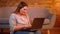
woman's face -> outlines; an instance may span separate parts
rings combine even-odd
[[[20,14],[24,14],[23,15],[27,13],[27,8],[29,7],[26,6],[20,9]]]

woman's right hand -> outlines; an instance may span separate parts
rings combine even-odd
[[[24,30],[28,30],[32,27],[31,26],[25,25],[23,29]]]
[[[27,28],[31,28],[31,25],[26,25],[23,27]]]

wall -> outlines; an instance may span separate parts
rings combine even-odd
[[[60,9],[60,0],[0,0],[0,16],[1,18],[6,18],[6,14],[8,15],[9,18],[9,15],[6,13],[6,10],[10,14],[9,12],[11,9],[9,9],[10,6],[12,8],[12,7],[17,7],[17,6],[22,1],[26,2],[29,5],[29,7],[45,7],[49,9],[51,13],[53,13],[57,15],[57,18],[56,18],[56,25],[60,26],[58,24],[60,24],[59,22],[60,22],[60,18],[59,17],[60,16],[60,10],[59,10]],[[9,10],[7,10],[8,8]],[[7,8],[6,8],[7,7]],[[6,8],[6,9],[5,8]],[[57,23],[58,22],[58,23]]]

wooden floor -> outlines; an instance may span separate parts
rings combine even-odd
[[[55,28],[53,29],[49,29],[41,30],[42,32],[42,34],[60,34],[60,28]]]

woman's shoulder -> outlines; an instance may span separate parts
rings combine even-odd
[[[16,15],[18,14],[13,13],[9,16],[12,17],[19,18],[21,16]]]
[[[9,16],[15,16],[17,14],[13,13]]]
[[[17,14],[13,13],[9,16],[11,17],[15,17],[16,15]]]

